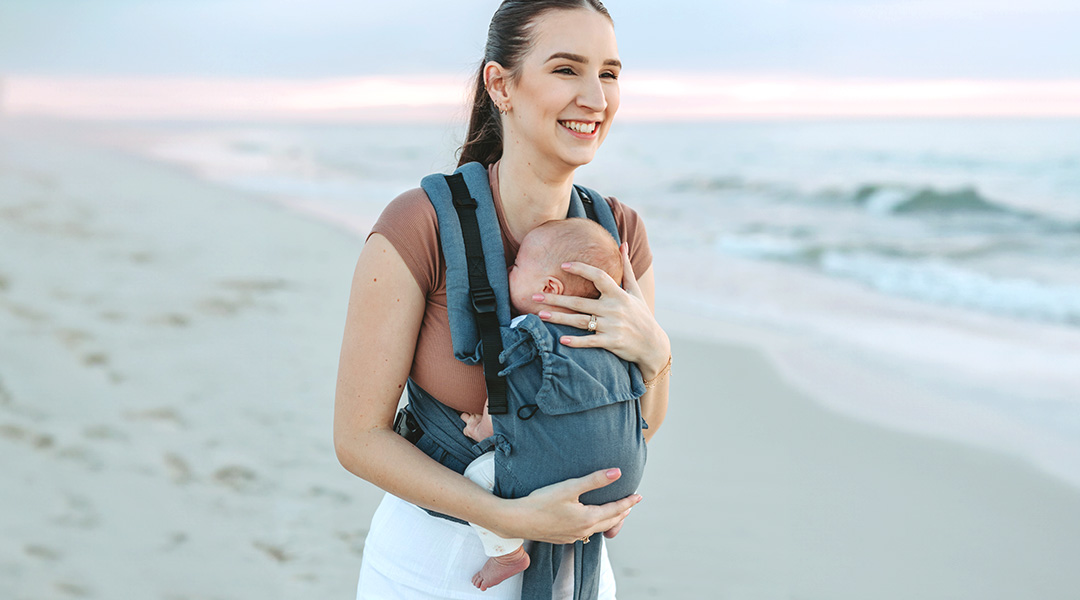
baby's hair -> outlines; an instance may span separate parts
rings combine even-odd
[[[602,226],[586,218],[571,218],[549,221],[533,229],[527,237],[538,236],[539,242],[544,249],[552,272],[557,274],[566,286],[565,295],[593,298],[598,298],[601,294],[590,280],[561,270],[561,264],[567,262],[580,262],[594,266],[606,272],[618,284],[622,284],[623,268],[621,255],[618,245],[610,233]]]

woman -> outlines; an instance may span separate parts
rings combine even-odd
[[[407,377],[457,412],[481,412],[486,396],[482,367],[462,364],[452,357],[445,300],[445,265],[438,250],[436,214],[419,188],[394,199],[374,228],[357,263],[341,353],[335,411],[335,446],[342,466],[388,492],[374,517],[366,542],[359,592],[360,598],[515,598],[515,577],[482,594],[469,580],[487,558],[469,527],[427,515],[418,506],[480,525],[504,537],[568,544],[599,531],[612,537],[640,495],[599,506],[581,505],[578,496],[618,479],[618,470],[604,471],[545,487],[522,499],[497,498],[431,458],[393,430],[392,423]],[[478,75],[468,137],[462,151],[461,164],[477,160],[489,168],[492,191],[499,211],[507,263],[512,264],[520,240],[537,224],[566,217],[575,168],[590,162],[610,128],[619,102],[618,76],[620,67],[612,20],[599,0],[506,0],[492,18],[485,58]],[[575,263],[567,270],[592,280],[603,294],[596,300],[549,295],[540,302],[571,309],[577,313],[541,312],[543,320],[585,328],[594,314],[597,334],[567,339],[569,345],[602,347],[639,366],[645,379],[655,379],[670,362],[670,343],[652,314],[654,281],[643,228],[634,212],[611,200],[623,240],[624,288],[600,270]],[[667,411],[667,379],[663,377],[641,400],[647,438],[655,433]],[[614,598],[614,584],[605,555],[601,598]],[[573,574],[560,572],[555,597],[561,597]]]

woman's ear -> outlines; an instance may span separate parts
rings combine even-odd
[[[483,71],[485,87],[489,96],[497,108],[502,112],[508,112],[510,108],[508,85],[509,81],[509,72],[497,62],[493,61],[489,61],[485,66]]]
[[[545,281],[543,293],[548,294],[553,294],[562,295],[565,291],[565,285],[561,280],[553,276],[548,276]]]

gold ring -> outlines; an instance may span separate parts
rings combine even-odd
[[[590,319],[588,325],[588,331],[595,332],[597,328],[597,315],[590,315]]]

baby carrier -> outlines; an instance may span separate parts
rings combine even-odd
[[[446,261],[447,301],[454,357],[467,364],[483,364],[495,435],[477,444],[463,434],[459,413],[437,401],[410,379],[407,386],[409,405],[399,413],[395,427],[428,455],[460,473],[483,452],[495,450],[496,495],[507,498],[523,497],[539,487],[609,467],[620,467],[624,473],[617,482],[582,495],[582,503],[602,504],[634,493],[644,468],[645,454],[639,398],[645,391],[638,368],[601,349],[567,347],[558,342],[560,335],[583,335],[583,330],[547,323],[530,314],[511,329],[509,287],[501,233],[485,167],[469,162],[450,175],[434,174],[423,179],[422,186],[436,209],[442,250]],[[552,585],[566,547],[535,542],[529,550],[531,562],[523,577],[522,598],[529,600],[551,599]],[[601,544],[574,543],[574,600],[597,598]],[[567,217],[589,217],[606,228],[618,243],[619,237],[610,205],[594,191],[575,185]],[[430,510],[433,515],[458,521]]]

